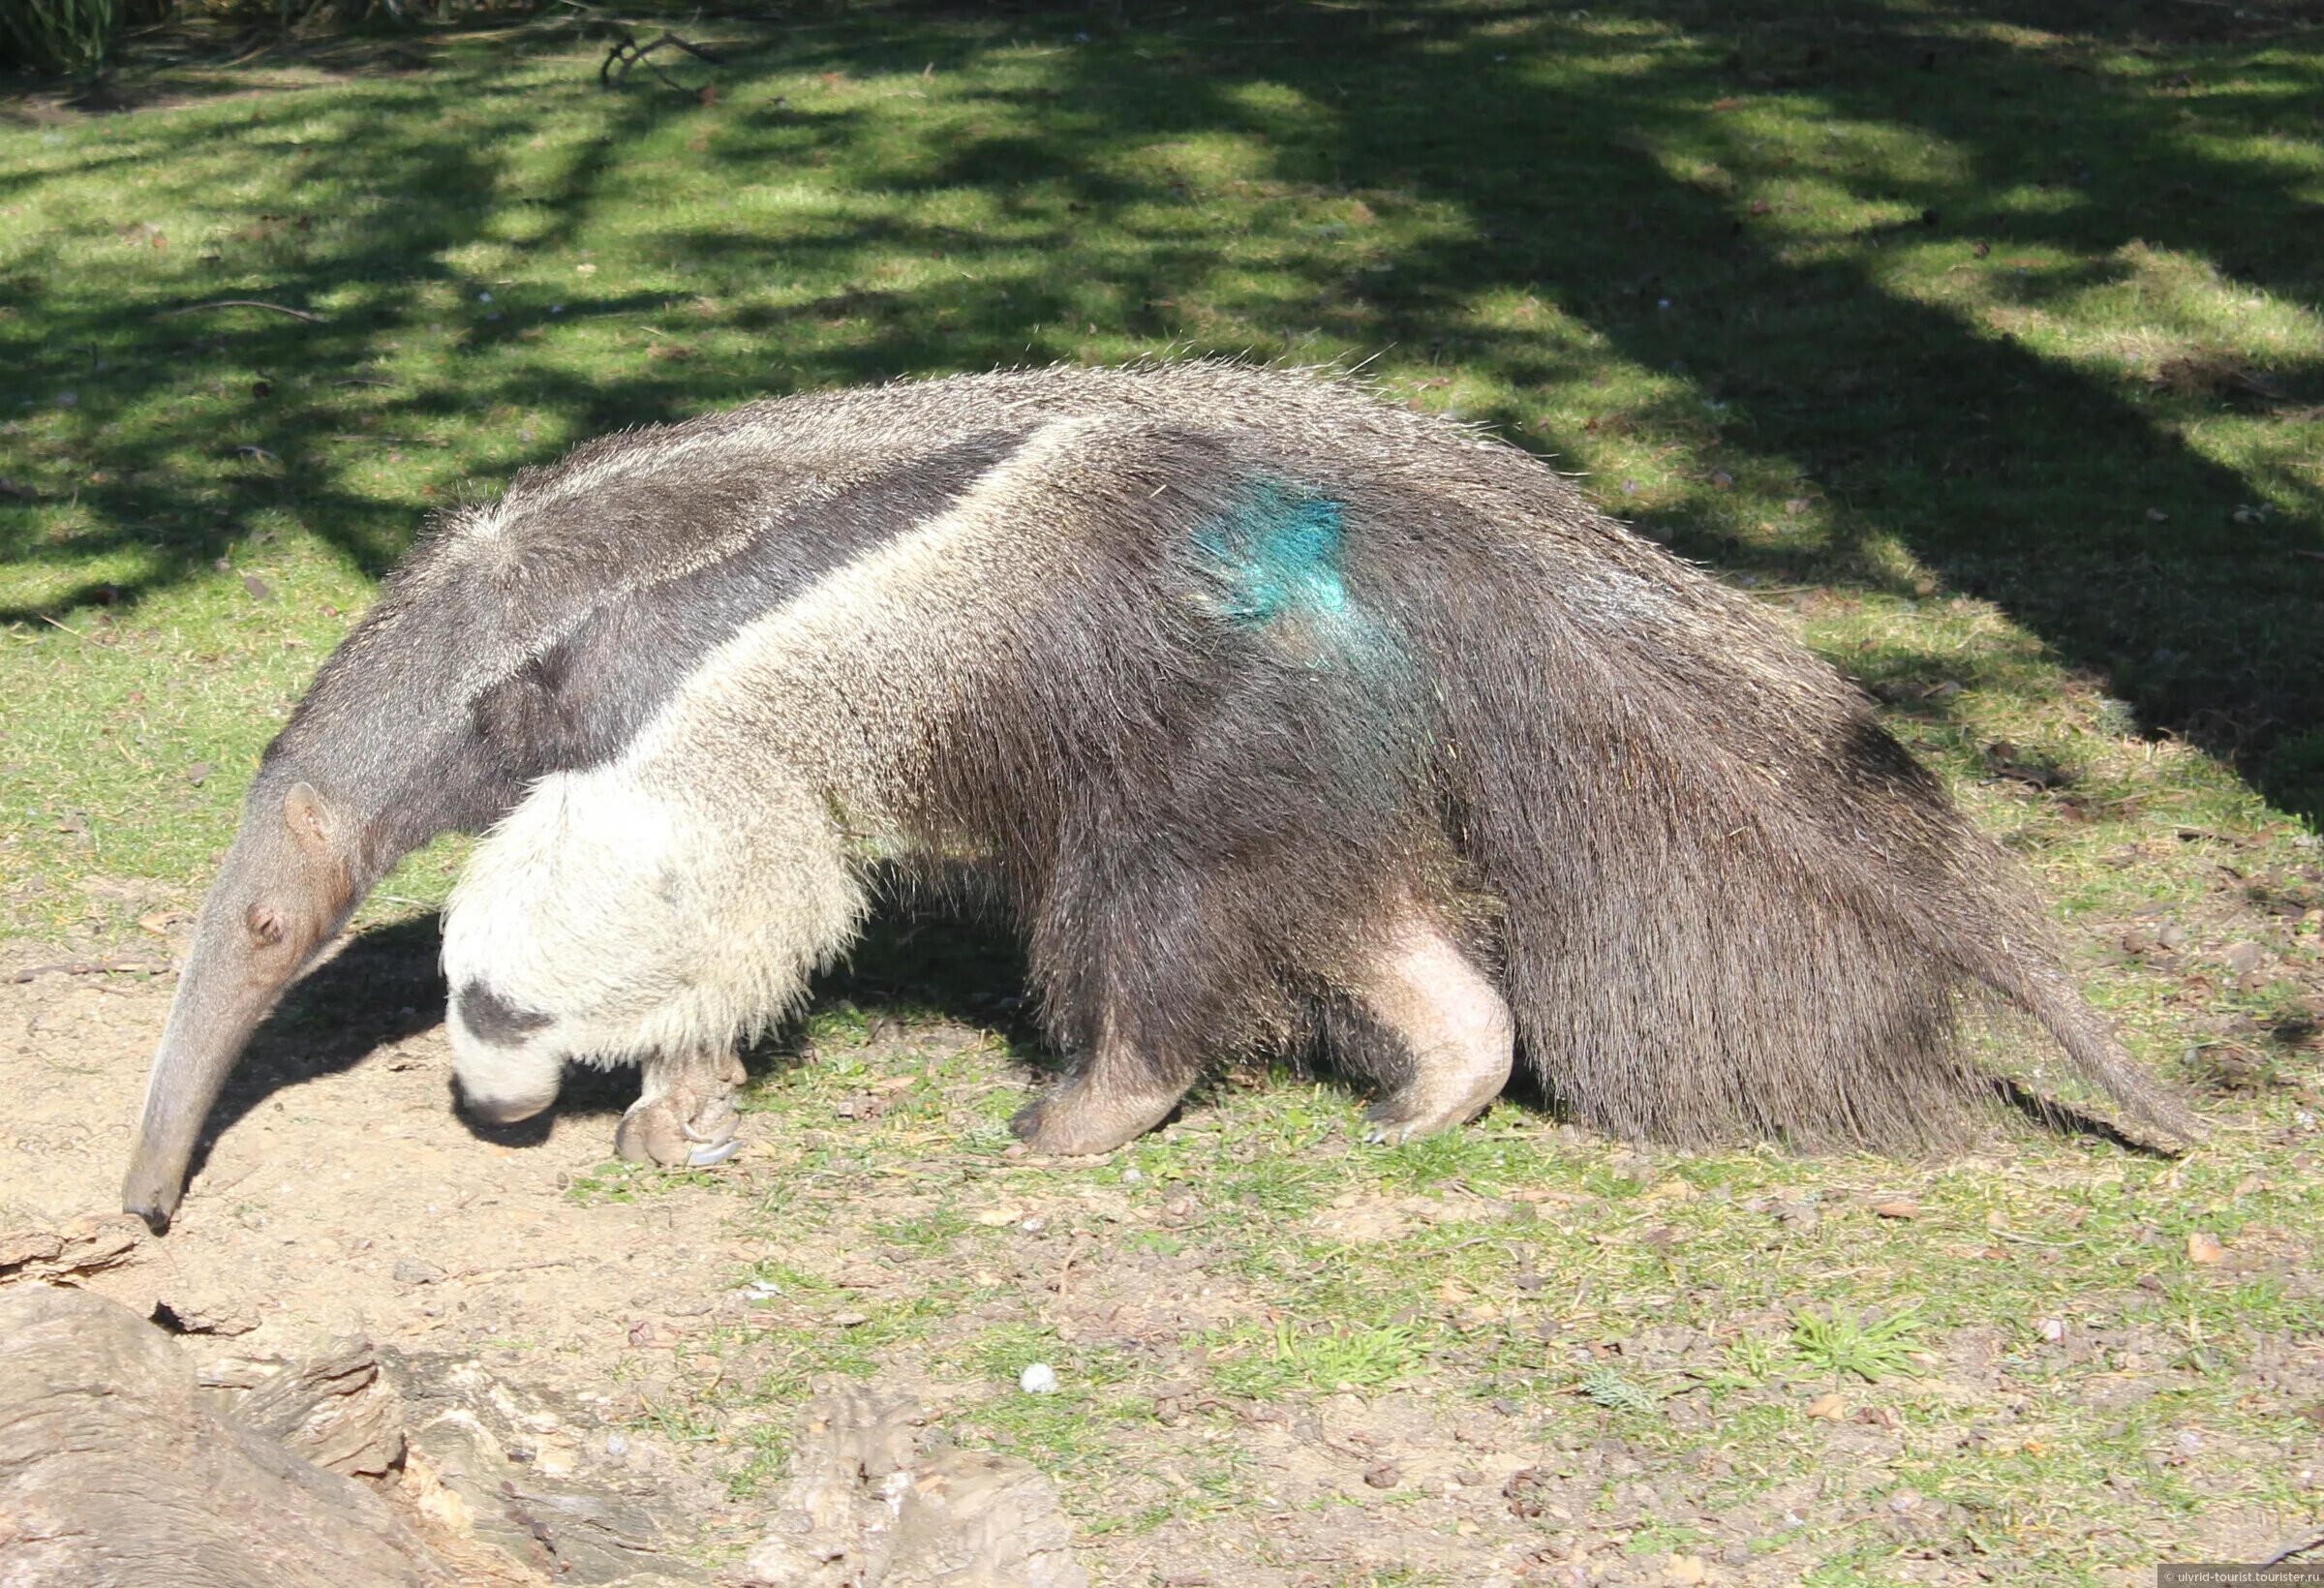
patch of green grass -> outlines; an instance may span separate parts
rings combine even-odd
[[[755,1284],[774,1288],[780,1295],[813,1298],[831,1295],[838,1287],[829,1277],[773,1259],[762,1259],[749,1267],[741,1279],[745,1287]]]
[[[1577,1392],[1592,1403],[1605,1409],[1629,1413],[1637,1416],[1651,1416],[1659,1406],[1661,1397],[1648,1386],[1617,1369],[1603,1366],[1585,1375],[1576,1387]]]
[[[1749,1390],[1760,1390],[1773,1382],[1788,1353],[1772,1340],[1758,1333],[1745,1333],[1725,1348],[1722,1364],[1703,1373],[1704,1382],[1723,1388]]]
[[[719,1436],[716,1421],[698,1399],[685,1395],[642,1397],[631,1426],[652,1431],[661,1438],[680,1445],[708,1444]]]
[[[725,1183],[710,1171],[666,1168],[616,1159],[603,1162],[588,1173],[574,1176],[565,1189],[567,1199],[582,1206],[635,1203],[642,1198],[664,1194],[683,1188],[716,1188]]]
[[[1795,1321],[1790,1342],[1800,1360],[1838,1379],[1851,1376],[1870,1384],[1891,1376],[1912,1374],[1919,1370],[1917,1356],[1926,1354],[1920,1318],[1910,1307],[1880,1318],[1860,1318],[1842,1308],[1826,1312],[1803,1311]]]
[[[801,1033],[802,1042],[814,1048],[824,1057],[832,1074],[848,1077],[861,1073],[860,1066],[849,1066],[844,1051],[862,1046],[870,1040],[872,1019],[850,999],[820,1003],[805,1023]]]
[[[1507,1146],[1485,1127],[1466,1131],[1424,1137],[1388,1147],[1380,1155],[1379,1172],[1391,1183],[1416,1190],[1428,1190],[1455,1180],[1491,1185],[1500,1183],[1507,1176]]]
[[[965,1233],[973,1226],[956,1208],[939,1206],[923,1213],[875,1227],[879,1237],[890,1246],[924,1253],[939,1253],[949,1250],[961,1235]]]
[[[1306,1328],[1285,1318],[1264,1332],[1244,1331],[1215,1342],[1215,1347],[1230,1354],[1211,1367],[1212,1378],[1221,1388],[1238,1394],[1263,1399],[1295,1393],[1330,1393],[1345,1389],[1368,1390],[1398,1381],[1417,1370],[1423,1358],[1416,1329],[1400,1323],[1366,1327],[1342,1323]]]
[[[1292,1217],[1310,1211],[1323,1201],[1327,1182],[1321,1171],[1296,1149],[1271,1148],[1245,1163],[1224,1168],[1210,1177],[1208,1188],[1220,1206],[1270,1217]]]
[[[1061,1344],[1054,1330],[1027,1325],[1010,1325],[988,1329],[978,1336],[964,1360],[972,1372],[982,1378],[1015,1387],[1024,1368],[1034,1362],[1047,1362],[1055,1368],[1062,1358]]]

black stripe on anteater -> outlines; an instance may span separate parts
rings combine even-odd
[[[659,583],[637,589],[591,613],[572,632],[477,697],[471,711],[474,730],[508,778],[520,783],[552,772],[585,769],[615,758],[707,655],[748,624],[801,593],[821,578],[946,510],[1023,442],[1024,432],[995,430],[907,459],[824,497],[783,510],[733,555]],[[561,502],[559,512],[586,513],[586,503]]]
[[[458,1019],[477,1040],[496,1047],[517,1047],[532,1033],[551,1023],[553,1016],[509,1002],[483,981],[468,981],[458,991],[452,1002]]]

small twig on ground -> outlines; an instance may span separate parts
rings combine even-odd
[[[222,308],[252,308],[275,312],[311,323],[325,323],[324,317],[306,311],[266,301],[239,298],[235,299],[215,300],[156,311],[155,319]]]
[[[599,73],[601,86],[612,87],[625,80],[631,68],[664,46],[673,46],[709,64],[723,64],[720,56],[715,51],[694,44],[668,30],[653,41],[640,46],[634,34],[623,27],[609,49]],[[652,63],[648,66],[672,86],[680,86]]]
[[[1368,1464],[1378,1459],[1374,1453],[1339,1443],[1330,1436],[1324,1422],[1322,1411],[1318,1411],[1312,1416],[1313,1432],[1312,1441],[1330,1452],[1361,1463]]]
[[[1055,1285],[1057,1316],[1062,1316],[1069,1277],[1076,1263],[1083,1257],[1092,1244],[1086,1235],[1077,1233],[1058,1270]]]
[[[2288,1545],[2259,1564],[2263,1568],[2274,1567],[2324,1545],[2324,1532],[2318,1532]]]
[[[202,1188],[205,1194],[212,1197],[218,1197],[237,1186],[254,1173],[259,1166],[254,1164],[244,1167],[227,1177],[214,1179],[204,1175]]]
[[[37,965],[15,972],[10,978],[12,983],[20,984],[29,982],[41,975],[54,973],[72,976],[153,973],[162,973],[172,969],[168,962],[77,962]]]

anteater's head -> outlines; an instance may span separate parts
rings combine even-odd
[[[361,893],[359,824],[352,814],[286,766],[263,768],[247,801],[239,831],[202,907],[150,1077],[140,1128],[124,1189],[124,1206],[161,1234],[176,1208],[200,1128],[240,1051],[278,998],[334,937]]]

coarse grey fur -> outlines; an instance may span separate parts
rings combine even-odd
[[[1562,1112],[1632,1138],[1883,1145],[1941,1137],[1992,1084],[1963,1048],[1964,1004],[2003,1004],[2037,1020],[2141,1140],[2182,1145],[2198,1124],[2131,1061],[2065,980],[2031,890],[1841,680],[1742,597],[1591,509],[1558,474],[1519,450],[1307,373],[1196,363],[1014,372],[781,400],[596,442],[436,528],[321,674],[264,763],[162,1048],[129,1204],[166,1220],[198,1119],[250,1021],[390,863],[439,831],[491,829],[445,917],[455,1047],[472,1105],[502,1117],[547,1105],[563,1058],[644,1059],[686,1134],[720,1115],[723,1053],[786,1011],[862,921],[871,863],[971,862],[994,878],[1023,923],[1044,1019],[1079,1066],[1021,1125],[1052,1150],[1099,1150],[1158,1120],[1219,1052],[1347,1029],[1391,1090],[1379,1113],[1390,1135],[1453,1124],[1491,1099],[1514,1055]],[[247,905],[296,928],[253,970]]]

